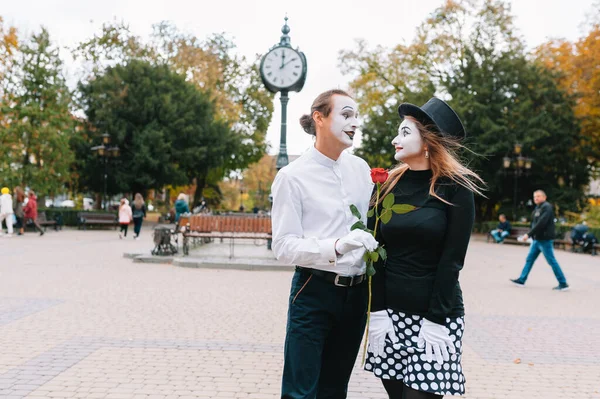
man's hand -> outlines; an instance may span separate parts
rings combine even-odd
[[[364,248],[368,251],[374,251],[378,247],[378,243],[372,235],[362,230],[356,230],[352,231],[345,236],[337,240],[335,244],[335,249],[338,254],[342,255],[347,253],[353,250]]]
[[[527,241],[529,238],[528,234],[526,234],[522,236],[523,241]]]

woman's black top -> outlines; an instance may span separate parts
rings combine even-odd
[[[393,189],[396,204],[408,204],[418,207],[407,214],[394,214],[387,224],[379,222],[376,239],[387,249],[387,260],[375,263],[376,273],[373,278],[372,312],[389,308],[394,310],[423,316],[434,323],[445,324],[446,317],[456,317],[464,315],[462,292],[458,281],[459,273],[463,266],[474,220],[474,197],[471,191],[447,179],[438,179],[435,193],[453,205],[447,204],[429,194],[430,182],[432,175],[431,170],[421,171],[407,170]],[[369,220],[369,227],[373,229],[375,220],[373,216]]]

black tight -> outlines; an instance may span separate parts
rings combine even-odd
[[[443,398],[443,396],[441,395],[415,390],[405,385],[402,381],[398,380],[381,380],[387,393],[390,399],[434,399]]]

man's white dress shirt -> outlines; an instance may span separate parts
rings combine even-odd
[[[273,235],[272,248],[277,259],[289,264],[328,271],[345,276],[353,276],[365,273],[365,264],[362,258],[362,251],[356,250],[337,258],[335,251],[335,241],[348,234],[351,227],[358,219],[350,212],[350,205],[355,204],[362,216],[362,221],[366,224],[366,216],[373,188],[369,167],[364,160],[344,151],[336,161],[320,153],[316,148],[312,147],[296,160],[279,171],[272,186],[273,203],[271,216]]]

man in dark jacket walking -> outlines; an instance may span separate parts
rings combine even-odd
[[[552,205],[546,201],[547,197],[544,191],[538,190],[534,192],[534,201],[536,205],[532,215],[532,222],[530,231],[522,238],[525,242],[530,236],[533,240],[523,269],[521,275],[518,279],[510,279],[514,283],[523,287],[536,259],[542,253],[552,268],[559,284],[554,290],[563,291],[569,288],[564,275],[554,255],[553,246],[553,241],[555,237],[555,232],[554,213]]]

